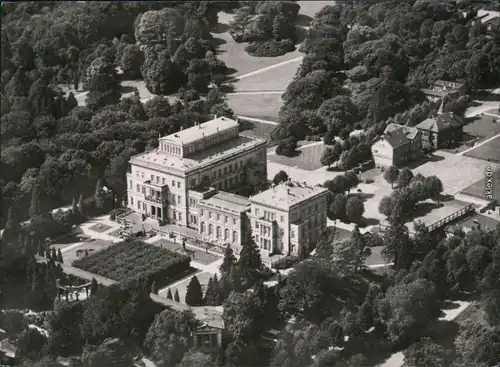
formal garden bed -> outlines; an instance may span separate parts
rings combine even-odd
[[[73,262],[73,266],[120,282],[127,281],[141,276],[147,278],[149,282],[156,281],[157,285],[161,286],[187,275],[190,270],[190,257],[170,251],[166,249],[147,244],[142,241],[136,240],[125,240],[109,247],[97,253]]]

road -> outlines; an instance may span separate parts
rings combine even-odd
[[[282,66],[285,65],[302,60],[304,56],[303,55],[298,57],[288,60],[275,64],[262,68],[258,70],[247,73],[239,76],[233,79],[232,81],[242,80],[243,79],[257,75]]]
[[[500,137],[500,134],[498,134],[480,143],[473,146],[474,147],[469,148],[464,151],[457,153],[457,155],[463,155],[468,152],[489,142],[499,137]]]
[[[244,116],[235,116],[238,118],[243,120],[247,120],[251,122],[256,122],[268,124],[274,125],[278,125],[278,123],[274,121],[265,120],[261,119]]]

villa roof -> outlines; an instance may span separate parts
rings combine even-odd
[[[222,306],[205,306],[203,307],[192,307],[192,310],[198,320],[202,323],[201,327],[207,326],[219,329],[224,329],[225,327],[224,322],[222,318],[222,314],[223,310]]]
[[[408,139],[413,140],[417,135],[419,131],[416,128],[408,126],[392,123],[391,123],[385,128],[385,133],[389,132],[393,132],[397,130],[402,129],[402,130]]]
[[[157,170],[161,172],[171,170],[183,172],[192,170],[218,160],[224,159],[229,156],[245,150],[251,149],[259,145],[266,144],[266,140],[258,139],[240,135],[240,136],[204,150],[193,154],[188,157],[183,158],[169,154],[158,149],[151,150],[134,156],[130,159],[130,163],[143,166]]]
[[[452,113],[445,113],[433,118],[429,118],[423,121],[414,127],[418,129],[431,131],[438,132],[446,130],[452,127],[457,127],[461,126],[460,118]]]
[[[239,126],[238,122],[232,119],[222,116],[206,122],[205,122],[181,131],[160,138],[160,141],[164,140],[182,145],[189,144],[217,134],[224,131],[232,129]]]
[[[322,193],[326,193],[328,190],[320,186],[311,186],[304,182],[303,183],[288,181],[280,184],[258,194],[254,196],[250,197],[250,201],[260,204],[269,205],[281,209],[286,210],[299,203]]]
[[[202,205],[213,207],[227,211],[233,211],[239,213],[244,212],[250,203],[249,199],[245,197],[221,191],[214,195],[209,198],[199,201],[199,204]]]
[[[403,129],[397,129],[397,130],[385,132],[382,137],[382,138],[388,142],[388,143],[393,149],[410,143],[410,140],[406,135]]]

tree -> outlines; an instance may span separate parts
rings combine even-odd
[[[212,360],[211,355],[198,351],[188,351],[183,357],[181,361],[178,365],[178,367],[216,367],[216,364]]]
[[[81,215],[85,215],[85,211],[84,200],[83,194],[80,194],[78,202],[78,211]]]
[[[358,185],[360,181],[357,175],[354,171],[347,171],[344,176],[345,178],[346,184],[347,182],[348,192],[351,188],[355,188]]]
[[[203,59],[194,59],[190,61],[189,66],[186,71],[188,78],[189,85],[195,90],[200,93],[204,93],[208,92],[208,86],[210,82],[211,78],[210,67],[209,63]]]
[[[500,330],[498,327],[494,328],[483,323],[471,322],[470,320],[460,327],[460,331],[455,340],[455,346],[458,353],[458,361],[465,366],[491,366],[498,362],[498,352],[500,345]]]
[[[57,262],[63,263],[63,258],[62,253],[60,247],[57,252]]]
[[[232,293],[224,303],[223,319],[227,329],[233,336],[237,340],[249,341],[258,336],[265,326],[259,321],[264,315],[262,307],[261,307],[255,294],[246,292],[244,293]]]
[[[94,60],[87,69],[85,85],[89,91],[86,98],[86,103],[88,107],[94,110],[107,105],[118,103],[121,97],[120,84],[116,71],[116,66],[104,57],[102,56]]]
[[[435,287],[431,282],[422,279],[418,279],[412,282],[396,284],[388,289],[384,298],[380,299],[378,303],[379,316],[381,320],[387,327],[389,334],[389,339],[393,342],[404,340],[408,337],[414,337],[416,332],[420,329],[420,325],[428,320],[438,310],[438,306],[436,298]]]
[[[83,311],[83,306],[79,303],[60,303],[55,307],[54,312],[49,314],[47,322],[48,326],[48,338],[46,348],[45,347],[46,353],[52,356],[69,356],[75,354],[80,353],[84,343],[81,335],[79,326],[82,321]]]
[[[55,248],[53,247],[51,250],[51,255],[50,257],[52,261],[56,262],[57,260],[57,253]]]
[[[365,210],[363,201],[358,197],[354,196],[355,197],[350,197],[347,199],[345,212],[348,220],[355,223],[360,223],[363,217],[363,214]]]
[[[95,195],[94,194],[96,208],[102,210],[105,206],[106,202],[105,193],[101,179],[98,179],[96,184]]]
[[[227,245],[224,251],[224,255],[223,260],[219,268],[221,276],[221,279],[229,279],[229,276],[231,272],[232,267],[235,265],[237,259],[236,258],[230,245]]]
[[[174,295],[174,301],[180,303],[180,299],[179,294],[177,289],[176,288]]]
[[[433,175],[433,176],[426,177],[423,182],[424,187],[430,198],[438,202],[439,203],[440,198],[443,191],[443,185],[441,181],[437,176]]]
[[[44,335],[39,332],[36,328],[32,328],[28,327],[18,336],[17,342],[16,357],[25,360],[30,360],[35,361],[39,359],[43,354],[43,349],[46,343],[46,339]]]
[[[10,206],[8,212],[8,216],[7,221],[5,225],[2,237],[2,240],[8,243],[13,243],[18,240],[19,236],[21,232],[21,227],[19,221],[15,216],[15,210],[13,206]]]
[[[157,281],[153,281],[152,285],[151,286],[151,293],[156,294],[158,294],[158,288],[156,282]]]
[[[334,148],[326,147],[328,148],[324,151],[320,161],[321,165],[328,166],[328,168],[340,158],[340,152]]]
[[[114,366],[119,367],[129,367],[134,365],[133,357],[129,348],[119,339],[108,338],[99,345],[97,347],[93,345],[87,345],[84,350],[82,357],[83,365],[86,367]]]
[[[394,166],[389,166],[386,170],[384,174],[384,178],[387,182],[391,184],[391,188],[393,188],[393,184],[397,181],[399,174],[399,170]]]
[[[244,215],[242,229],[241,248],[240,257],[237,264],[238,265],[238,269],[243,278],[245,287],[253,286],[259,277],[263,265],[259,249],[252,234],[250,222],[247,216]]]
[[[276,148],[276,154],[285,156],[290,157],[294,156],[296,154],[296,150],[298,146],[297,144],[297,140],[293,137],[289,137],[280,141],[278,144]]]
[[[185,298],[185,303],[190,306],[199,306],[203,305],[203,294],[201,286],[197,277],[193,276],[190,281],[190,282],[187,287]]]
[[[91,284],[90,287],[90,294],[93,295],[97,292],[98,288],[99,287],[97,282],[95,278],[92,278]]]
[[[447,354],[444,348],[440,345],[435,343],[429,337],[424,337],[412,345],[404,351],[404,363],[410,367],[438,367],[445,366],[449,362]]]
[[[124,74],[127,78],[134,79],[141,77],[141,66],[144,62],[144,53],[140,49],[139,45],[126,45],[123,50],[121,57],[119,61],[119,65]]]
[[[413,174],[411,170],[407,168],[404,168],[400,170],[398,175],[397,178],[397,182],[399,187],[405,187],[409,185],[413,177]]]
[[[168,288],[167,293],[167,299],[173,300],[173,298],[172,293],[170,288]]]
[[[386,230],[383,237],[385,246],[382,252],[386,259],[394,261],[394,267],[397,269],[409,269],[413,261],[413,253],[407,227],[403,224],[397,221],[393,221]]]
[[[168,99],[168,98],[161,96],[155,96],[147,101],[144,106],[146,113],[149,118],[159,117],[163,117],[165,118],[169,117],[172,113],[172,108]]]
[[[358,225],[355,225],[350,241],[350,246],[354,249],[355,253],[355,271],[359,271],[364,263],[364,259],[370,255],[371,251],[366,245],[365,240],[362,234],[360,233]]]
[[[33,187],[32,192],[31,204],[30,209],[30,214],[31,218],[41,215],[46,214],[48,211],[46,199],[45,195],[45,191],[39,182],[36,182]]]
[[[161,95],[167,95],[176,92],[185,83],[186,77],[181,68],[175,63],[171,61],[170,56],[167,50],[161,48],[161,46],[157,46],[153,47],[149,47],[145,49],[145,61],[140,69],[147,88],[151,93]]]
[[[273,177],[273,182],[276,186],[277,185],[283,182],[287,182],[289,178],[288,174],[285,171],[281,170],[275,175],[274,179]]]
[[[392,200],[390,196],[384,196],[379,203],[378,210],[381,214],[384,214],[387,218],[391,217],[392,211]]]
[[[199,324],[194,315],[191,311],[178,312],[173,310],[167,309],[157,315],[148,330],[144,343],[145,348],[154,361],[159,363],[159,366],[171,366],[180,362],[185,354],[192,346],[192,333],[198,328]]]
[[[331,215],[332,215],[334,219],[344,220],[346,214],[347,197],[343,194],[336,194],[330,208]]]

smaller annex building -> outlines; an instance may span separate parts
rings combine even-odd
[[[447,148],[453,143],[462,140],[463,134],[463,122],[461,118],[450,112],[441,114],[433,118],[428,118],[415,126],[422,134],[422,143],[424,148],[431,149]]]
[[[387,167],[393,165],[397,167],[403,167],[409,162],[419,158],[422,154],[422,134],[417,128],[391,123],[386,128],[383,135],[376,139],[371,148],[374,161],[376,166],[381,167]]]

